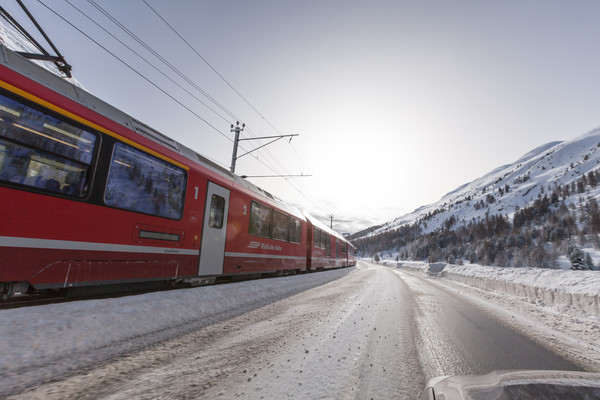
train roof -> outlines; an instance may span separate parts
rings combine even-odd
[[[329,227],[325,224],[318,220],[310,214],[308,212],[304,211],[303,213],[306,218],[310,223],[323,231],[324,231],[349,244],[353,247],[349,241],[345,238],[341,234]]]
[[[262,197],[273,206],[276,206],[300,219],[304,220],[305,218],[300,210],[232,172],[193,150],[109,104],[76,85],[72,83],[0,44],[0,63],[5,66],[95,112],[152,141],[157,144],[174,152],[202,166],[240,186]]]

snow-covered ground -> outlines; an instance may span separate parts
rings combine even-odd
[[[69,374],[82,368],[88,368],[113,358],[195,330],[213,323],[234,317],[250,310],[339,278],[348,273],[351,268],[307,275],[243,282],[239,283],[152,293],[108,299],[81,301],[14,309],[0,310],[0,397],[36,382],[42,382]]]
[[[427,263],[373,264],[361,261],[357,267],[296,276],[147,294],[110,299],[93,300],[0,311],[0,397],[49,399],[190,397],[205,398],[383,398],[392,393],[398,398],[416,398],[431,377],[442,375],[485,373],[492,369],[514,369],[523,363],[538,368],[550,365],[520,353],[515,341],[489,338],[502,328],[488,325],[495,319],[587,371],[600,372],[600,318],[596,313],[599,282],[592,276],[577,281],[569,271],[513,269],[436,265],[443,273],[431,275]],[[596,308],[562,304],[567,292],[595,296]],[[555,291],[555,297],[535,297],[536,290],[515,291],[518,286],[536,286],[538,292]],[[561,274],[560,285],[551,277],[547,273]]]

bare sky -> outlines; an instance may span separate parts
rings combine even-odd
[[[253,106],[247,104],[158,18],[142,0],[94,0],[228,110],[220,109],[162,64],[88,2],[69,0],[218,112],[214,113],[146,64],[88,20],[64,0],[42,0],[215,127],[220,133],[164,94],[57,17],[36,0],[24,1],[74,68],[73,73],[91,93],[227,167],[231,163],[232,137],[229,125],[238,118],[248,126],[247,136],[300,133],[291,143],[279,142],[258,153],[259,160],[249,155],[239,159],[236,172],[244,175],[287,174],[312,174],[304,178],[258,178],[250,180],[273,193],[322,217],[336,216],[338,230],[352,232],[397,217],[436,200],[453,189],[515,159],[544,142],[571,139],[600,125],[600,54],[598,50],[600,1],[346,1],[311,0],[307,1],[145,0],[165,19]],[[2,5],[24,22],[15,1]],[[249,150],[253,145],[247,142],[242,145]]]

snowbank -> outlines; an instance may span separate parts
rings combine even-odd
[[[2,388],[5,381],[15,382],[15,376],[37,374],[36,379],[44,380],[48,376],[65,373],[89,365],[93,365],[127,351],[133,351],[169,338],[186,333],[205,325],[230,318],[277,300],[332,281],[350,272],[353,268],[336,270],[281,278],[276,278],[188,289],[159,292],[116,298],[81,301],[6,310],[0,310],[0,355],[0,397],[6,394],[7,387]]]
[[[574,314],[582,316],[593,316],[600,319],[600,274],[596,271],[582,271],[527,268],[507,268],[485,267],[478,265],[448,265],[444,271],[444,277],[483,289],[493,291],[499,291],[522,298],[526,301],[540,305],[554,307],[562,313]]]
[[[493,292],[501,292],[520,298],[525,301],[545,307],[553,307],[560,312],[579,316],[600,318],[600,273],[596,271],[585,271],[563,270],[528,268],[507,268],[489,267],[473,264],[467,264],[462,266],[448,264],[443,269],[441,277]],[[412,269],[425,273],[429,273],[430,266],[426,263],[405,262],[399,267]]]

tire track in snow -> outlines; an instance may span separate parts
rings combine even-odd
[[[359,264],[357,268],[339,279],[249,312],[227,321],[219,322],[100,367],[55,383],[45,385],[16,397],[47,399],[89,399],[220,398],[309,399],[320,398],[351,399],[374,398],[414,398],[422,391],[424,380],[418,366],[413,331],[412,305],[404,290],[400,279],[388,270]]]

